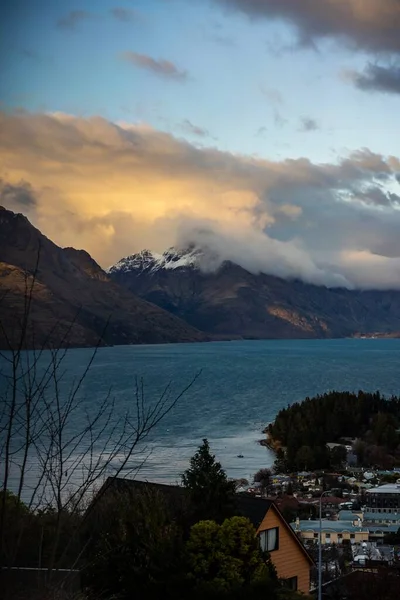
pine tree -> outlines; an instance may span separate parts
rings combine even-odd
[[[235,491],[234,482],[228,481],[226,474],[219,463],[211,453],[209,444],[207,439],[203,439],[203,443],[190,461],[190,467],[186,470],[182,476],[182,482],[189,494],[192,509],[195,521],[204,520],[214,520],[219,523],[233,514]]]

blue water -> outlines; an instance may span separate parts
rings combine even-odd
[[[110,389],[116,403],[116,411],[124,412],[132,405],[134,377],[138,376],[144,379],[146,396],[150,402],[158,397],[167,383],[171,382],[174,392],[180,392],[200,370],[200,376],[167,417],[161,422],[148,442],[146,453],[147,459],[140,472],[140,478],[156,481],[177,481],[203,437],[207,437],[214,452],[229,476],[250,478],[259,468],[271,465],[274,459],[272,453],[258,444],[263,427],[273,420],[280,408],[309,396],[335,389],[380,391],[388,395],[400,393],[400,340],[356,339],[337,340],[241,341],[212,343],[114,347],[100,349],[80,391],[89,411],[98,405]],[[68,389],[73,379],[81,373],[92,352],[88,349],[76,349],[68,352],[63,363],[63,389]],[[72,416],[75,424],[83,419],[84,413]]]

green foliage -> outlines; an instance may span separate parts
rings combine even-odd
[[[1,564],[22,567],[49,567],[54,558],[55,566],[62,568],[69,565],[78,554],[78,540],[71,541],[80,522],[81,518],[80,513],[72,514],[66,510],[57,513],[54,509],[48,508],[40,509],[35,511],[31,510],[11,492],[6,489],[5,514],[2,551],[0,559]],[[58,530],[59,542],[54,552],[54,543],[56,529]],[[4,492],[0,492],[0,503],[2,500]]]
[[[343,467],[343,466],[346,461],[347,455],[347,451],[345,447],[343,446],[335,446],[330,452],[330,460],[331,466],[339,469]]]
[[[367,393],[360,391],[356,394],[349,392],[338,392],[334,391],[314,398],[307,398],[301,403],[296,403],[279,412],[273,424],[269,425],[268,432],[272,440],[278,440],[286,449],[285,458],[277,457],[275,469],[284,472],[304,469],[309,470],[341,467],[345,459],[344,451],[339,449],[331,452],[326,447],[327,442],[338,442],[344,437],[363,439],[356,444],[355,450],[360,465],[367,466],[375,465],[384,468],[392,467],[400,453],[400,438],[397,432],[400,421],[400,400],[396,397],[386,399],[378,393]]]
[[[201,587],[204,592],[211,590],[223,592],[234,590],[257,581],[268,579],[268,571],[263,553],[261,552],[255,530],[249,520],[243,517],[233,517],[226,520],[220,525],[213,521],[201,521],[192,527],[189,539],[186,545],[190,578],[195,581],[195,587]]]
[[[302,445],[298,450],[296,454],[295,459],[297,467],[301,470],[307,471],[314,468],[315,461],[315,457],[313,451],[311,447],[307,445]]]
[[[271,482],[271,470],[267,468],[262,468],[254,474],[253,481],[260,484],[261,492],[267,494],[268,494]]]
[[[2,504],[5,495],[5,509],[8,519],[12,519],[16,516],[25,515],[29,514],[29,509],[14,493],[9,490],[0,490],[0,504]]]
[[[215,461],[215,456],[211,454],[208,440],[204,439],[202,444],[190,461],[190,467],[186,470],[182,476],[182,482],[189,494],[194,516],[194,522],[207,519],[214,520],[220,522],[233,514],[235,494],[235,486],[234,482],[228,481],[227,477],[219,462]]]
[[[273,469],[275,473],[285,473],[289,471],[289,466],[284,453],[282,449],[280,448],[279,447],[276,453],[276,458],[274,462],[274,467]]]

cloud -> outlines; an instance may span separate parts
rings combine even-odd
[[[236,42],[234,38],[232,36],[224,35],[218,33],[212,32],[206,32],[204,35],[205,39],[209,41],[213,42],[221,46],[228,47],[232,47],[236,46]]]
[[[319,129],[318,123],[315,119],[308,117],[303,117],[299,120],[301,121],[300,126],[300,131],[307,132],[315,131],[315,130]]]
[[[0,176],[5,187],[5,205],[23,212],[30,201],[29,216],[32,222],[59,245],[86,248],[105,268],[124,256],[148,247],[158,252],[173,244],[181,245],[193,241],[207,245],[222,259],[230,259],[255,272],[262,271],[285,277],[300,277],[306,281],[332,286],[400,288],[400,183],[400,159],[393,156],[386,157],[364,148],[330,163],[314,163],[307,159],[268,160],[220,151],[215,148],[200,148],[186,141],[144,125],[111,122],[99,117],[85,118],[62,114],[25,114],[0,113]]]
[[[70,12],[61,18],[57,22],[57,27],[61,29],[68,30],[74,30],[79,23],[92,17],[91,13],[83,10],[75,10]]]
[[[111,9],[110,8],[110,12],[113,17],[118,20],[125,23],[134,22],[138,20],[138,13],[134,10],[121,7],[116,7]]]
[[[184,131],[190,134],[200,137],[208,137],[211,135],[210,134],[208,130],[202,127],[192,124],[188,119],[184,119],[180,125],[180,128]]]
[[[268,100],[272,105],[276,106],[280,106],[284,104],[284,100],[282,95],[280,91],[278,89],[274,88],[269,88],[262,85],[260,87],[262,93]]]
[[[147,55],[136,53],[131,51],[127,51],[121,54],[121,58],[125,61],[139,68],[152,72],[159,76],[178,81],[185,81],[188,77],[187,71],[181,70],[172,62],[168,60],[162,59],[157,60]]]
[[[6,205],[14,210],[19,211],[24,210],[26,211],[37,206],[37,200],[32,186],[28,183],[22,180],[14,184],[9,183],[0,178],[0,204]]]
[[[282,129],[288,122],[288,120],[282,116],[280,112],[277,110],[275,110],[274,113],[274,122],[276,127]]]
[[[319,39],[333,38],[339,41],[345,40],[352,47],[374,52],[379,51],[391,53],[400,53],[400,0],[263,0],[213,0],[217,3],[239,11],[253,18],[264,18],[270,20],[278,20],[288,23],[294,27],[297,33],[299,43],[310,46],[314,45]]]
[[[345,78],[353,82],[358,89],[368,92],[380,92],[394,94],[400,94],[400,66],[396,65],[385,67],[370,63],[368,64],[362,73],[355,71],[347,71],[345,74]]]
[[[257,130],[255,134],[256,137],[260,137],[264,138],[265,137],[268,130],[265,126],[260,126]]]

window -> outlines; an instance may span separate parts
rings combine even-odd
[[[262,550],[270,552],[276,550],[278,550],[279,546],[279,529],[280,528],[276,527],[260,532],[260,545]]]
[[[295,576],[287,579],[283,579],[282,583],[285,588],[295,591],[297,591],[298,587],[298,580],[297,576]]]

